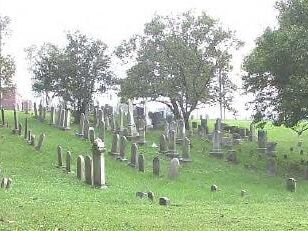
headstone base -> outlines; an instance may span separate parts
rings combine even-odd
[[[258,152],[262,154],[265,154],[267,152],[267,148],[257,148]]]
[[[212,150],[209,154],[214,157],[215,157],[219,159],[223,159],[224,155],[222,151],[223,150]]]
[[[177,151],[173,150],[171,151],[169,150],[166,155],[171,158],[178,158],[179,157],[179,153],[178,155]]]

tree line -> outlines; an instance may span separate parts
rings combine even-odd
[[[163,103],[170,109],[176,118],[183,118],[188,130],[189,126],[188,121],[190,114],[202,104],[219,104],[222,112],[223,108],[236,112],[231,106],[233,93],[237,88],[230,77],[232,54],[244,44],[236,37],[235,32],[225,28],[218,21],[204,12],[198,14],[188,11],[175,16],[165,16],[155,15],[152,20],[144,25],[143,33],[134,35],[123,41],[112,52],[102,41],[87,36],[78,31],[66,34],[66,43],[63,47],[53,44],[47,43],[39,47],[33,46],[26,49],[33,78],[33,91],[44,95],[47,103],[54,97],[60,97],[74,108],[75,116],[77,120],[92,102],[94,94],[115,87],[119,88],[119,95],[123,101],[127,99],[146,99]],[[254,99],[251,103],[254,109],[255,122],[270,118],[277,125],[283,124],[297,131],[303,131],[308,128],[303,121],[307,121],[308,113],[308,72],[307,57],[308,2],[303,0],[281,0],[276,2],[276,8],[279,12],[278,19],[279,26],[273,29],[268,27],[261,36],[256,39],[256,47],[245,58],[243,62],[243,87],[247,93],[253,94]],[[127,68],[127,77],[123,79],[117,78],[112,71],[113,65],[111,61],[113,57],[118,58]]]

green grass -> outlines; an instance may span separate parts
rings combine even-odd
[[[285,128],[267,127],[270,140],[277,141],[279,172],[279,177],[267,177],[265,169],[266,157],[260,157],[256,151],[256,144],[247,143],[236,147],[240,164],[236,165],[229,164],[222,160],[217,160],[208,156],[211,146],[207,141],[196,137],[192,138],[192,163],[181,166],[179,179],[172,181],[167,178],[169,160],[161,156],[162,162],[162,177],[154,177],[152,173],[152,161],[158,150],[151,147],[152,142],[159,143],[160,131],[152,131],[147,134],[148,145],[138,149],[146,158],[146,173],[141,173],[129,167],[124,163],[114,160],[106,153],[106,171],[108,188],[104,190],[95,189],[77,180],[76,173],[68,174],[56,167],[56,145],[61,145],[65,151],[71,150],[73,158],[72,170],[76,170],[76,157],[81,154],[91,154],[91,144],[74,136],[75,127],[70,131],[62,131],[31,118],[29,123],[32,131],[38,136],[41,132],[45,132],[46,138],[42,151],[38,152],[22,138],[12,134],[10,129],[0,127],[0,167],[4,176],[10,176],[13,180],[13,187],[9,190],[0,190],[1,205],[0,210],[0,230],[151,230],[308,230],[307,212],[308,206],[308,183],[302,179],[303,166],[297,163],[302,159],[308,160],[307,151],[301,157],[295,148],[293,155],[289,154],[289,148],[296,145],[297,139],[296,134]],[[285,179],[290,176],[295,176],[298,180],[297,193],[286,192]],[[153,191],[155,195],[154,203],[144,199],[135,198],[136,191]],[[168,196],[171,201],[171,206],[165,207],[158,205],[159,196]],[[107,151],[111,148],[111,134],[107,133],[106,141]],[[308,150],[308,134],[303,135],[304,142],[303,149]],[[215,193],[209,192],[212,184],[217,184],[220,190]],[[228,123],[237,123],[244,126],[250,125],[248,121],[228,121]],[[247,190],[247,196],[241,197],[239,192],[243,189]],[[130,142],[127,148],[127,157],[130,157]],[[287,153],[289,157],[286,161],[281,157]],[[247,169],[248,165],[254,165],[256,169]],[[22,123],[25,115],[20,113],[20,119]],[[10,112],[9,121],[12,126],[12,116]],[[296,165],[296,169],[289,167]]]

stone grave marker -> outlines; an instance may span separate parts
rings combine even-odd
[[[82,181],[86,180],[85,179],[85,166],[84,157],[81,155],[80,154],[77,158],[77,178]]]

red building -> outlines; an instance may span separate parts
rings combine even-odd
[[[21,95],[18,93],[16,88],[12,88],[14,89],[7,91],[3,93],[2,98],[2,105],[4,109],[7,109],[12,110],[16,105],[16,109],[21,110],[22,108],[22,100],[23,102]]]

